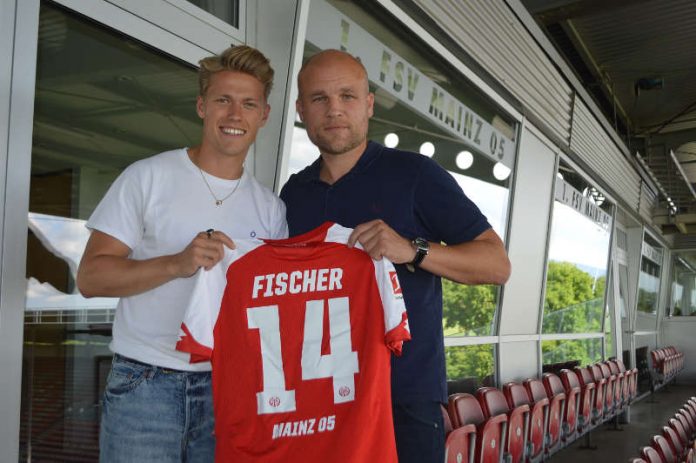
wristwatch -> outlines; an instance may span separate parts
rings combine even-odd
[[[416,266],[417,268],[428,254],[429,250],[429,242],[423,238],[419,237],[415,237],[411,242],[416,249],[416,254],[412,262],[406,264],[408,270],[414,273]]]

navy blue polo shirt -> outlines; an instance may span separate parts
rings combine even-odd
[[[351,228],[370,220],[381,219],[401,235],[409,239],[422,237],[429,241],[456,244],[472,240],[491,226],[475,204],[467,197],[451,175],[430,158],[419,154],[388,148],[371,141],[353,169],[331,186],[319,179],[320,158],[300,172],[292,175],[281,191],[281,197],[287,207],[287,219],[290,236],[306,233],[328,220]],[[395,265],[401,285],[408,314],[412,340],[404,344],[403,356],[392,358],[392,398],[398,401],[429,400],[446,402],[447,397],[442,316],[442,290],[440,278],[419,268],[413,273],[408,271],[405,265]]]

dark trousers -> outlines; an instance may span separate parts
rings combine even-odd
[[[443,463],[445,456],[445,442],[443,417],[440,402],[399,402],[393,401],[393,414],[396,440],[399,463]]]

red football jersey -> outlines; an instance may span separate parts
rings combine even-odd
[[[345,245],[351,230],[331,223],[327,223],[308,233],[288,240],[237,240],[235,250],[227,250],[223,261],[209,271],[199,271],[195,288],[183,322],[177,349],[191,353],[191,361],[212,361],[217,462],[356,462],[397,462],[391,408],[390,375],[390,354],[400,354],[403,341],[410,339],[401,289],[393,265],[387,260],[374,261],[362,250]]]

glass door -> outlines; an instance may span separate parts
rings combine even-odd
[[[125,167],[137,160],[168,149],[197,144],[200,132],[200,121],[194,109],[198,86],[195,62],[181,56],[197,55],[197,59],[210,53],[200,48],[195,54],[189,46],[176,57],[67,8],[45,1],[40,4],[34,116],[30,174],[26,264],[26,292],[20,433],[20,461],[97,461],[100,401],[111,358],[108,346],[117,299],[107,298],[86,299],[79,294],[75,282],[77,267],[89,234],[83,225],[112,182]],[[171,35],[168,51],[172,51],[176,38]]]

